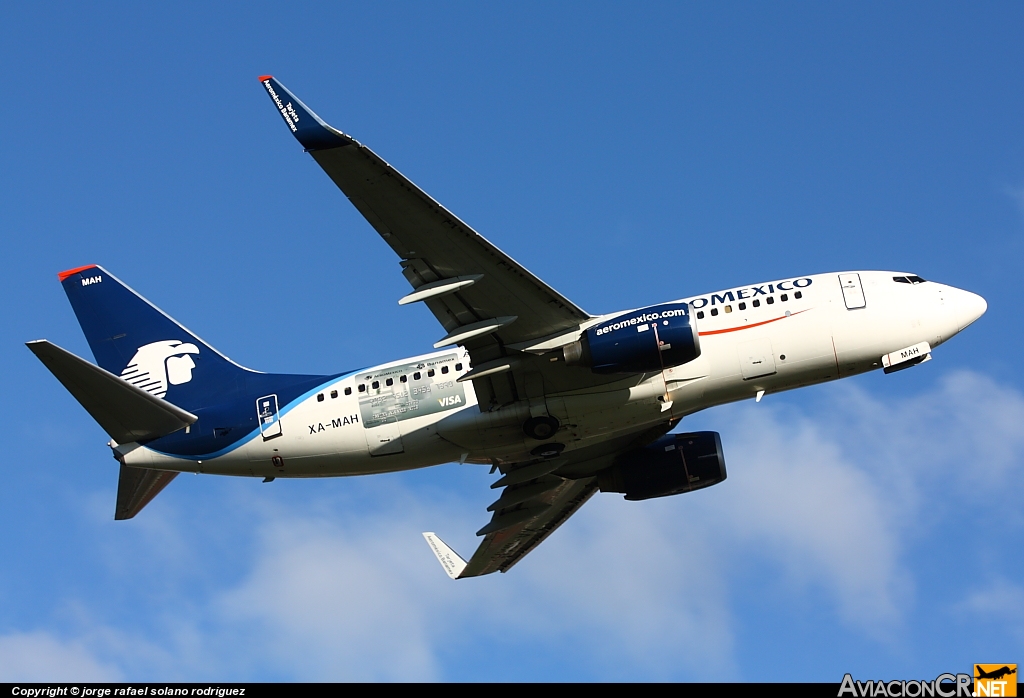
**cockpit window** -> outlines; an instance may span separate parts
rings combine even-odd
[[[907,277],[911,284],[918,284],[925,283],[926,280],[916,275],[912,275]]]
[[[900,283],[912,284],[914,285],[921,284],[926,282],[926,280],[920,277],[915,275],[909,276],[901,276],[893,277],[893,281]]]

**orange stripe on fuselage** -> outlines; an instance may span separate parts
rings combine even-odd
[[[707,331],[698,333],[699,336],[713,335],[738,331],[747,329],[767,324],[791,317],[793,317],[808,310],[803,310],[797,312],[760,322],[747,325],[717,330]]]

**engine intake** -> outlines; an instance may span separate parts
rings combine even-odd
[[[697,432],[681,434],[669,434],[643,448],[627,452],[618,458],[614,465],[597,474],[600,491],[624,493],[627,500],[641,500],[678,494],[708,487],[723,481],[727,476],[720,436],[717,432]]]
[[[649,372],[680,365],[691,361],[700,355],[699,336],[690,321],[689,305],[685,303],[668,303],[649,307],[624,314],[586,330],[578,341],[563,347],[563,357],[567,364],[585,366],[600,374]]]

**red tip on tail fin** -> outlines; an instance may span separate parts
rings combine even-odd
[[[58,273],[58,279],[62,282],[68,277],[74,274],[84,271],[88,269],[94,268],[98,265],[92,264],[71,269]]]
[[[263,75],[258,77],[258,79],[261,83],[267,80],[272,78],[274,76],[268,75]]]

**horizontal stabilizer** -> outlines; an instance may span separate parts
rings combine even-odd
[[[467,563],[453,550],[432,532],[424,532],[423,535],[431,549],[446,572],[451,579],[457,579],[466,567]]]
[[[123,520],[132,518],[137,514],[179,474],[175,472],[151,470],[129,466],[122,463],[120,467],[115,515],[115,520]]]
[[[37,340],[25,344],[45,365],[116,443],[122,444],[151,440],[177,431],[193,423],[198,419],[195,415],[128,383],[119,377],[45,340]]]

